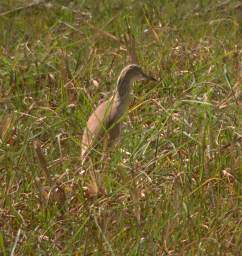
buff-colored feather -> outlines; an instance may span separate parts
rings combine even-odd
[[[121,72],[119,76],[117,84],[117,88],[113,96],[109,99],[101,103],[94,111],[90,116],[87,122],[87,124],[82,137],[82,143],[81,156],[83,161],[84,161],[92,147],[106,135],[108,134],[109,142],[112,142],[118,138],[120,134],[121,126],[121,118],[124,114],[128,107],[129,103],[130,94],[131,86],[134,81],[151,80],[155,80],[155,79],[145,74],[139,66],[135,64],[132,64],[125,67]]]

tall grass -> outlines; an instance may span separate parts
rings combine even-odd
[[[241,1],[168,1],[164,0],[144,1],[94,1],[48,1],[30,6],[31,1],[15,0],[5,0],[0,2],[0,173],[0,255],[13,255],[239,255],[241,251],[241,217],[239,208],[241,172],[240,158],[241,142],[241,12]],[[127,22],[135,37],[140,65],[158,79],[157,83],[135,84],[133,97],[119,146],[113,151],[104,175],[106,194],[91,198],[86,197],[82,187],[92,182],[88,176],[80,174],[80,138],[88,116],[99,101],[108,97],[114,88],[118,74],[127,63],[127,53],[121,37],[127,30]],[[102,163],[96,157],[86,168],[101,169]]]

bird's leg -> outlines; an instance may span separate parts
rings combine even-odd
[[[96,159],[94,163],[90,158],[89,178],[89,182],[86,188],[86,195],[89,197],[98,196],[106,194],[106,192],[104,186],[104,179],[103,174],[100,169],[97,169],[100,162]],[[105,164],[105,160],[106,158],[104,154],[102,154],[101,163],[104,162],[104,166]],[[106,140],[105,136],[103,142],[103,148],[105,148]],[[104,169],[104,167],[100,168],[103,169]]]
[[[120,122],[116,124],[115,125],[115,126],[110,129],[109,134],[109,147],[111,148],[113,144],[114,144],[119,140],[121,132],[121,128],[122,126]]]
[[[103,144],[103,151],[102,158],[101,162],[103,163],[102,167],[102,171],[105,172],[105,169],[106,171],[108,165],[109,159],[108,140],[109,139],[107,135],[106,134]]]
[[[110,154],[115,151],[115,146],[119,141],[120,140],[121,128],[122,126],[120,122],[116,124],[115,125],[115,126],[110,129],[109,134],[109,138],[108,145],[107,145],[109,149],[109,154]]]
[[[121,124],[119,123],[117,123],[109,130],[107,135],[106,135],[103,143],[103,147],[102,164],[103,162],[102,171],[102,175],[106,176],[107,174],[107,170],[109,166],[110,160],[110,155],[114,146],[115,142],[119,139],[121,130]]]

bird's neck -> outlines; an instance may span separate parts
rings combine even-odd
[[[121,105],[126,106],[130,105],[129,104],[130,98],[130,94],[124,96],[120,96],[118,92],[116,92],[113,99],[115,104],[118,105],[123,106]]]
[[[126,101],[125,102],[129,99],[131,83],[132,83],[131,79],[128,79],[124,77],[125,78],[120,78],[118,79],[117,90],[115,96],[115,98],[122,102],[122,101]]]

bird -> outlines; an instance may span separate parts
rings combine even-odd
[[[130,97],[131,87],[134,81],[156,81],[156,79],[144,73],[142,69],[139,65],[135,64],[130,64],[123,68],[117,80],[117,85],[115,90],[113,94],[110,98],[98,105],[96,109],[92,113],[89,117],[85,128],[83,133],[81,145],[81,155],[82,162],[83,164],[89,153],[96,143],[100,143],[105,136],[108,139],[107,146],[108,147],[115,142],[119,138],[121,131],[121,120],[123,116],[127,110],[129,105]]]

